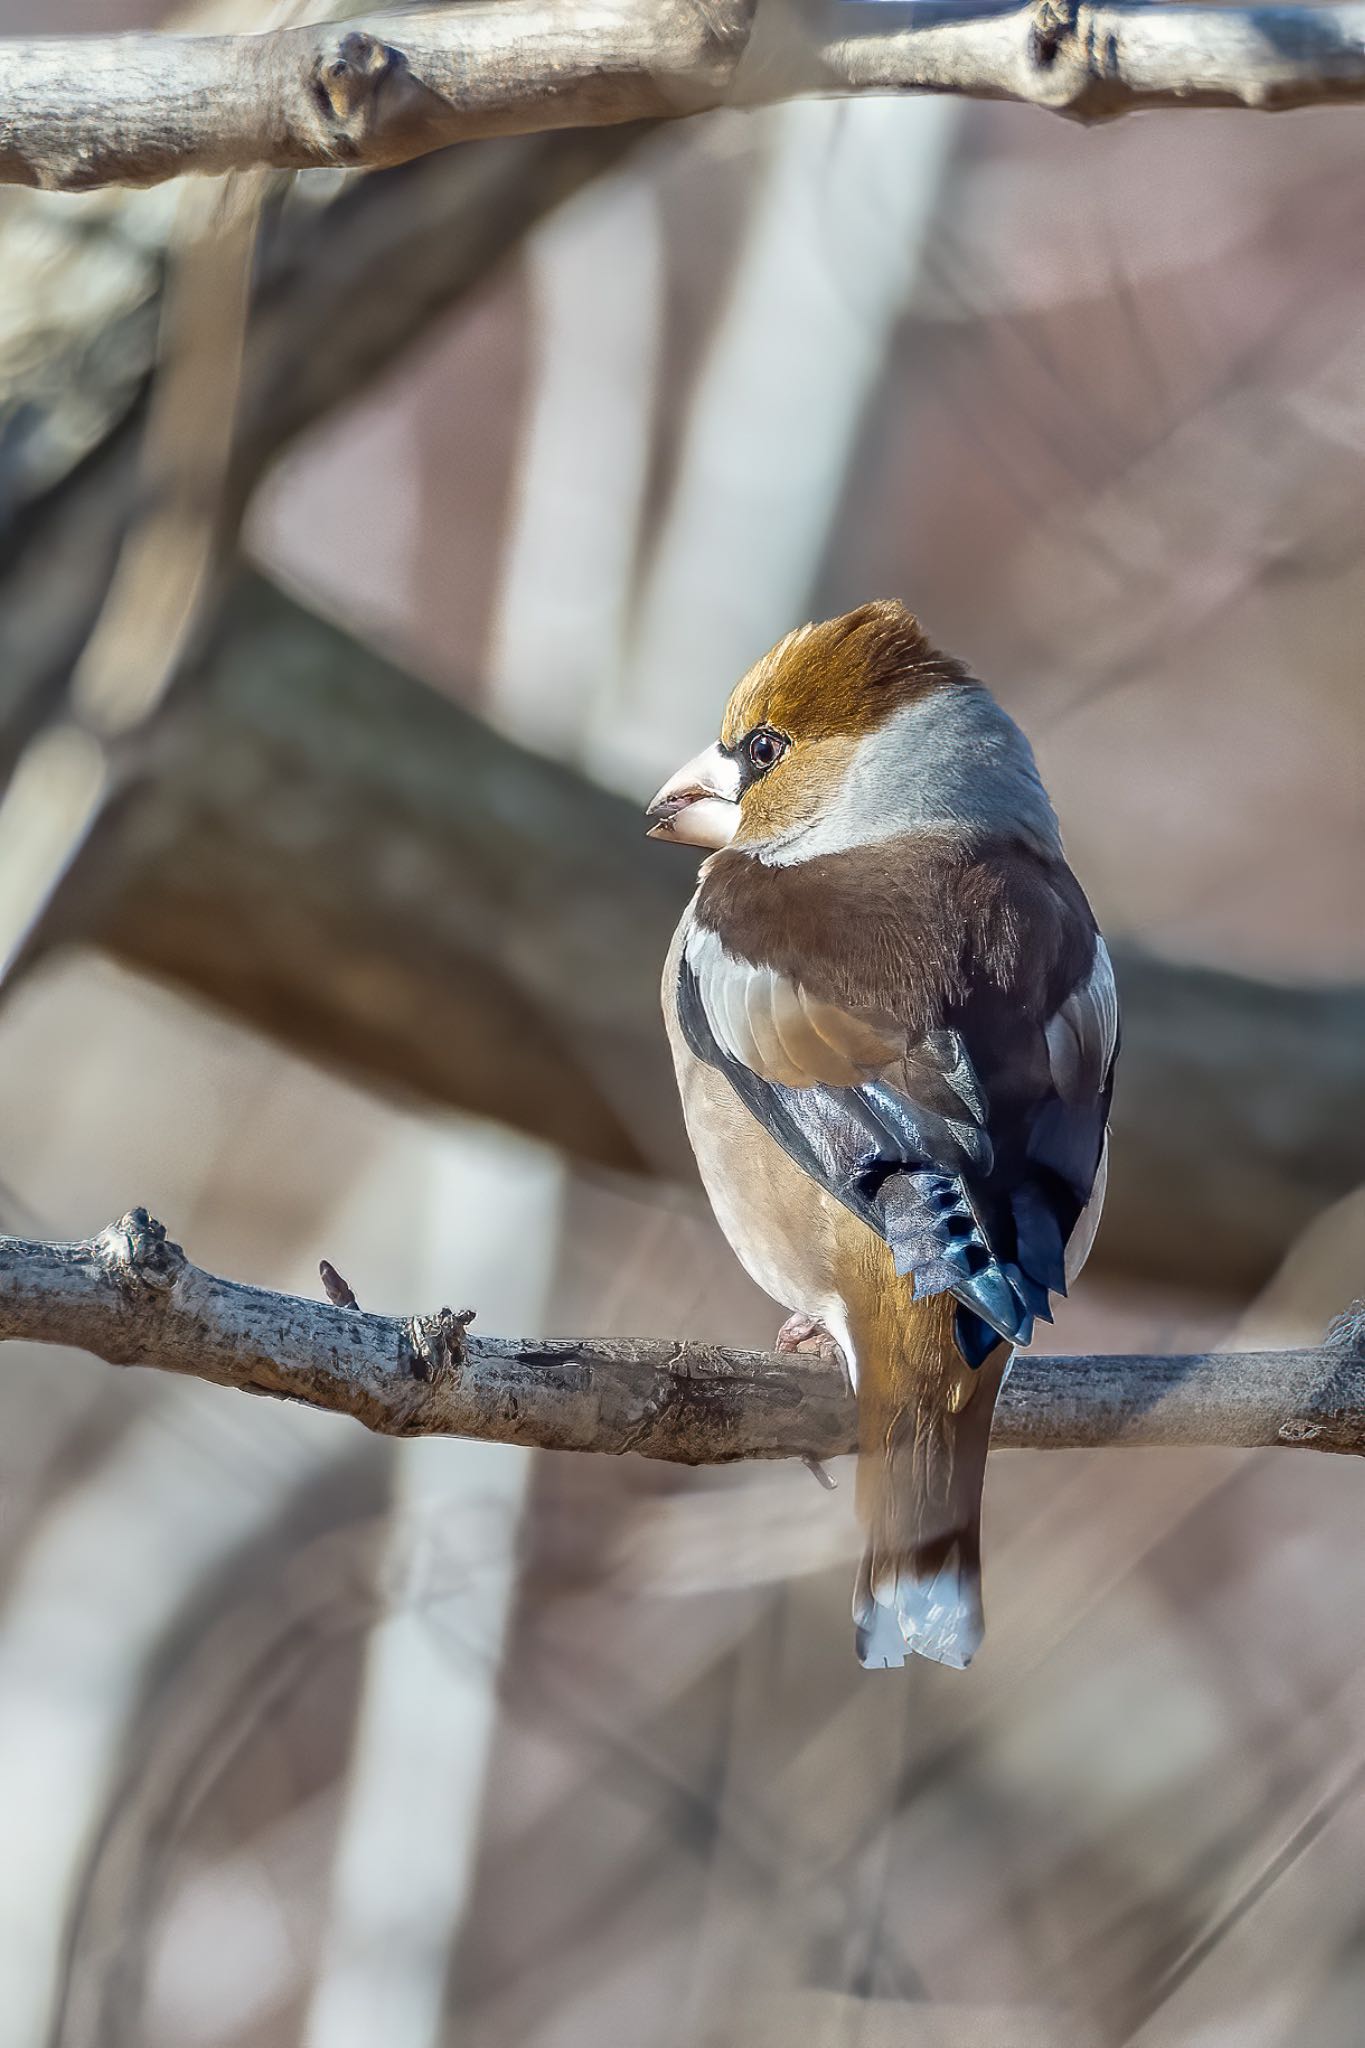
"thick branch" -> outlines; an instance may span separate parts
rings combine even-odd
[[[0,45],[0,180],[74,191],[108,183],[149,184],[188,170],[216,173],[253,166],[386,165],[476,136],[664,118],[724,105],[748,105],[813,93],[933,91],[1031,102],[1089,122],[1141,107],[1186,105],[1278,108],[1365,97],[1365,6],[1231,8],[1050,0],[1003,11],[808,0],[466,0],[466,4],[375,13],[344,23],[247,36],[146,35],[12,40]]]
[[[691,0],[587,0],[580,7],[549,0],[470,0],[470,4],[373,13],[341,23],[238,36],[128,35],[6,40],[0,49],[0,180],[74,191],[111,183],[150,184],[187,171],[219,173],[263,165],[284,168],[393,164],[472,137],[670,117],[722,99],[748,24],[749,4],[696,7]]]
[[[136,1209],[90,1241],[56,1245],[0,1237],[0,1338],[77,1346],[115,1364],[139,1364],[347,1414],[387,1436],[456,1435],[541,1447],[644,1455],[689,1464],[767,1457],[826,1458],[853,1450],[857,1411],[841,1367],[820,1361],[660,1340],[522,1340],[473,1336],[468,1310],[398,1320],[246,1286],[196,1269],[145,1210]],[[1173,1357],[1019,1358],[1000,1403],[995,1444],[1036,1449],[1136,1445],[1303,1446],[1351,1454],[1365,1453],[1365,1348],[1359,1307],[1317,1349]],[[329,1294],[343,1293],[343,1285],[325,1268]]]

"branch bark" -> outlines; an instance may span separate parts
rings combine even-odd
[[[0,181],[73,191],[110,183],[149,184],[188,171],[218,173],[255,166],[387,165],[475,136],[668,118],[725,105],[751,105],[808,94],[927,91],[1028,102],[1092,122],[1148,106],[1237,106],[1274,109],[1365,97],[1365,5],[1228,7],[1042,0],[1005,11],[887,4],[856,9],[833,0],[468,0],[464,4],[374,12],[345,23],[248,36],[129,35],[12,40],[0,45]]]
[[[0,1237],[0,1338],[80,1347],[116,1365],[138,1364],[346,1414],[385,1436],[457,1435],[545,1448],[638,1454],[690,1465],[778,1457],[829,1458],[856,1448],[856,1408],[842,1368],[829,1362],[660,1340],[508,1339],[473,1335],[470,1310],[396,1319],[267,1291],[213,1276],[195,1267],[144,1209],[135,1209],[91,1240],[59,1245]],[[1316,1349],[1168,1357],[1020,1357],[1004,1390],[993,1433],[995,1445],[1041,1449],[1134,1445],[1302,1446],[1348,1454],[1365,1454],[1365,1311],[1358,1304]]]

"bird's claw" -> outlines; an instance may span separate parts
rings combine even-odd
[[[794,1354],[818,1357],[826,1362],[841,1365],[845,1364],[843,1352],[838,1342],[825,1326],[807,1315],[794,1312],[787,1319],[778,1333],[775,1348],[779,1354]]]

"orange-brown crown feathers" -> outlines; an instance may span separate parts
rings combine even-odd
[[[874,730],[909,698],[966,676],[965,666],[935,649],[913,614],[896,600],[871,601],[833,620],[805,625],[788,634],[753,666],[732,693],[723,721],[722,743],[733,747],[757,726],[767,725],[795,740],[854,739]]]

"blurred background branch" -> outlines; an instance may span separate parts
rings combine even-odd
[[[539,1448],[639,1455],[692,1465],[781,1456],[818,1460],[852,1453],[857,1443],[856,1405],[842,1362],[743,1351],[676,1340],[485,1337],[469,1331],[472,1310],[393,1319],[363,1312],[329,1265],[323,1270],[330,1301],[317,1302],[234,1283],[201,1271],[143,1209],[135,1209],[91,1240],[63,1245],[0,1237],[0,1339],[78,1346],[113,1364],[146,1366],[348,1415],[380,1434],[462,1436]],[[993,1442],[1002,1447],[1069,1449],[1118,1445],[1283,1446],[1365,1455],[1365,1307],[1343,1314],[1318,1349],[1151,1357],[1017,1357],[996,1421]]]
[[[173,219],[160,195],[118,195],[76,218],[44,212],[25,195],[16,195],[0,220],[0,257],[13,284],[0,337],[0,771],[11,768],[23,743],[65,695],[71,665],[92,628],[138,495],[137,459],[157,350],[161,288],[171,256]],[[633,130],[498,142],[321,191],[278,184],[268,199],[253,280],[251,311],[229,466],[218,511],[221,534],[230,540],[253,484],[286,443],[384,369],[424,326],[474,288],[537,219],[632,146]]]
[[[222,547],[234,540],[224,521],[258,215],[265,188],[261,172],[182,190],[161,312],[159,349],[165,368],[152,387],[137,463],[134,501],[100,610],[71,672],[66,712],[32,741],[0,802],[0,979],[7,975],[103,808],[113,782],[115,751],[151,719],[173,681],[212,587]]]

